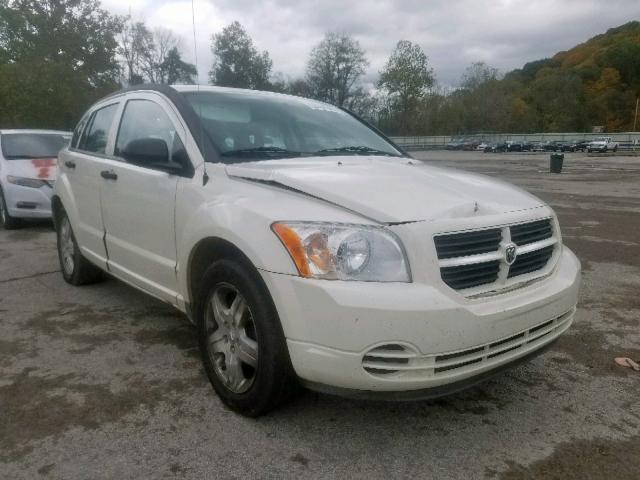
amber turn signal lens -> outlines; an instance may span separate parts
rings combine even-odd
[[[316,268],[318,272],[315,273],[326,274],[334,270],[334,260],[328,246],[328,239],[326,234],[319,232],[317,232],[312,234],[304,240],[303,245],[308,259]]]
[[[300,238],[296,232],[293,229],[286,225],[281,223],[274,223],[272,226],[272,230],[274,231],[289,253],[295,264],[301,276],[306,277],[311,277],[311,272],[308,263],[304,247]]]

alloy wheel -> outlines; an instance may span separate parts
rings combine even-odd
[[[258,366],[258,345],[254,320],[245,298],[235,286],[225,283],[221,283],[216,286],[209,300],[206,313],[207,351],[213,364],[215,373],[226,388],[237,394],[243,393],[250,389],[255,380]]]

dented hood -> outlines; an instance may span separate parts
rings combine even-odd
[[[381,223],[390,223],[496,214],[540,207],[543,202],[520,188],[485,176],[448,169],[430,166],[419,161],[402,158],[340,156],[271,160],[228,165],[226,169],[229,176],[266,183],[298,191],[353,211]]]

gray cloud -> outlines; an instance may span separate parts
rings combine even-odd
[[[197,43],[201,81],[205,79],[211,64],[210,36],[232,21],[238,19],[247,29],[260,50],[268,50],[274,62],[274,70],[294,77],[303,75],[309,52],[329,29],[354,34],[366,51],[371,64],[365,80],[372,81],[377,75],[397,41],[404,38],[420,44],[429,57],[439,83],[443,85],[456,85],[465,67],[474,61],[484,61],[504,71],[520,67],[526,62],[550,56],[558,51],[567,49],[613,27],[640,17],[640,2],[633,0],[340,0],[195,0]],[[103,0],[104,7],[118,13],[126,13],[130,8],[133,15],[146,20],[150,25],[171,28],[182,37],[185,56],[193,58],[191,0]]]

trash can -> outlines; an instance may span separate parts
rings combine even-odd
[[[552,153],[550,156],[550,173],[561,173],[563,165],[564,155],[565,154],[559,153]]]

